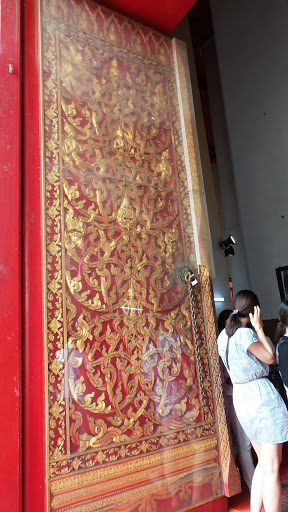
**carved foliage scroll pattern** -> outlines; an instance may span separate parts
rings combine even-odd
[[[64,331],[63,327],[62,274],[62,252],[60,204],[60,175],[58,142],[59,136],[57,78],[56,40],[54,34],[46,31],[44,42],[47,51],[44,62],[44,99],[46,107],[44,128],[46,181],[45,185],[46,195],[46,256],[47,290],[48,366],[49,431],[49,438],[50,452],[56,459],[66,453],[66,432],[65,399],[63,386],[64,378]]]
[[[241,486],[238,473],[236,468],[231,450],[227,425],[220,373],[219,364],[219,359],[217,347],[217,341],[215,315],[215,311],[212,299],[212,285],[208,270],[203,265],[200,268],[202,295],[203,306],[206,330],[206,335],[209,348],[209,356],[211,367],[211,375],[214,395],[215,399],[214,401],[216,412],[215,416],[217,420],[219,435],[220,456],[223,475],[227,480],[228,484],[227,495],[232,496],[241,491]]]
[[[119,495],[112,494],[106,497],[102,495],[95,500],[96,492],[91,500],[84,501],[84,498],[89,496],[93,488],[90,487],[85,489],[79,487],[75,493],[83,498],[79,500],[81,504],[77,507],[73,506],[73,511],[76,510],[80,512],[94,512],[105,509],[112,505],[114,511],[128,510],[136,512],[151,510],[161,510],[165,504],[170,511],[172,495],[173,508],[177,510],[182,510],[193,503],[193,494],[198,486],[202,486],[207,483],[215,496],[221,495],[221,477],[219,468],[210,463],[205,472],[201,473],[192,470],[193,480],[185,478],[179,483],[177,475],[170,475],[166,478],[165,485],[159,485],[156,490],[154,485],[148,479],[144,488],[140,489],[134,486],[129,489],[123,485],[124,492]],[[64,510],[69,510],[69,496],[74,493],[66,493],[53,498],[52,503],[53,507],[60,512],[64,512]],[[191,467],[187,468],[185,476],[191,475]],[[205,459],[198,454],[197,459],[204,461]],[[212,454],[207,452],[208,456]],[[126,479],[125,475],[122,479]],[[159,499],[160,503],[157,503]]]
[[[215,433],[209,364],[201,322],[203,318],[200,297],[196,302],[196,323],[201,353],[205,404],[200,403],[196,371],[194,341],[187,288],[179,282],[177,270],[183,263],[195,266],[195,254],[181,139],[170,41],[88,2],[47,0],[44,21],[44,73],[46,208],[48,365],[50,420],[50,473],[52,477],[155,452]]]
[[[164,36],[115,13],[99,5],[92,1],[74,0],[68,2],[65,0],[45,0],[45,6],[46,16],[58,22],[61,26],[77,28],[77,32],[88,34],[92,37],[96,37],[98,41],[108,42],[112,44],[119,50],[123,49],[126,54],[136,54],[149,63],[158,64],[167,68],[172,69],[173,66],[171,48],[171,40]]]
[[[145,454],[148,456],[164,448],[165,449],[205,437],[216,436],[216,431],[215,422],[207,424],[173,433],[169,435],[163,435],[154,437],[153,442],[145,441],[147,442],[140,441],[133,443],[109,448],[109,450],[101,450],[91,453],[83,455],[80,454],[67,460],[59,461],[51,461],[50,466],[50,476],[54,477],[76,471],[79,469],[85,469],[97,466],[102,466],[106,463],[121,461],[126,458],[134,456],[139,456]]]
[[[64,216],[68,338],[71,441],[77,451],[133,440],[173,429],[191,426],[200,414],[188,298],[185,287],[174,277],[175,267],[185,260],[184,241],[173,149],[171,144],[172,128],[168,111],[163,108],[169,101],[167,82],[171,76],[143,67],[140,63],[127,61],[99,48],[76,43],[72,47],[70,38],[60,35],[59,40],[61,99],[62,112],[61,121],[62,140]],[[90,60],[96,63],[91,72]]]

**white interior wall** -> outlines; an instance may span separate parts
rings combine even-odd
[[[219,165],[211,167],[210,159],[199,91],[197,74],[195,64],[188,19],[184,18],[173,33],[173,36],[186,42],[190,67],[190,71],[200,153],[212,243],[215,271],[216,276],[213,280],[214,297],[224,297],[224,302],[215,303],[217,316],[224,309],[232,309],[228,278],[228,274],[231,273],[235,291],[248,287],[247,266],[236,201],[233,175],[231,171],[231,166],[229,146],[227,138],[225,115],[217,66],[215,62],[216,56],[207,46],[205,53],[205,62],[207,74],[209,78],[209,94],[213,111],[210,115],[217,118],[212,128],[218,132],[215,140],[216,150],[219,154]],[[237,241],[235,248],[235,257],[225,258],[223,252],[217,243],[225,238],[230,234],[234,235]],[[228,197],[224,204],[222,197]]]
[[[280,299],[275,272],[275,267],[288,265],[288,203],[287,199],[288,183],[288,92],[288,4],[286,0],[210,0],[214,30],[222,87],[239,208],[247,256],[247,260],[252,289],[259,295],[264,319],[277,316],[277,310]]]
[[[215,47],[214,38],[211,38],[202,49],[202,55],[204,60],[206,81],[215,149],[217,163],[214,167],[214,177],[219,211],[222,215],[223,235],[222,239],[232,235],[236,241],[236,245],[234,246],[235,256],[227,258],[228,270],[231,274],[235,294],[238,290],[249,288],[248,268],[238,208],[229,143],[225,113]],[[223,258],[223,252],[221,254]]]

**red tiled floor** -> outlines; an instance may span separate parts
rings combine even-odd
[[[283,450],[283,454],[280,472],[281,477],[282,497],[282,512],[288,512],[288,443],[285,443]],[[233,497],[228,500],[228,512],[250,512],[250,505],[249,503],[250,499],[250,495],[246,487],[240,494]]]
[[[233,497],[228,500],[229,506],[229,512],[249,512],[250,510],[250,503],[249,505],[250,498],[250,494],[247,490],[243,490],[240,494]]]

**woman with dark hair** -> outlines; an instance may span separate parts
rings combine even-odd
[[[269,373],[269,365],[275,362],[274,348],[272,342],[264,334],[258,298],[251,290],[242,290],[235,296],[235,309],[231,314],[226,323],[225,328],[218,337],[218,352],[230,376],[233,386],[233,402],[238,419],[255,450],[258,457],[258,461],[253,478],[251,492],[251,512],[260,512],[263,504],[266,512],[281,512],[281,491],[279,470],[282,454],[282,443],[288,440],[288,412],[282,398],[267,377]],[[252,325],[255,331],[246,327],[249,321]]]
[[[255,468],[252,455],[251,447],[251,443],[244,431],[237,417],[233,403],[233,386],[229,375],[225,367],[221,363],[221,370],[223,374],[223,386],[225,405],[227,417],[231,432],[233,452],[234,458],[238,457],[242,472],[243,477],[248,488],[251,492],[251,487]],[[220,333],[225,327],[226,322],[233,310],[224,309],[226,310],[221,311],[218,317],[218,332]]]
[[[280,321],[283,327],[284,334],[280,339],[277,345],[276,350],[277,359],[279,371],[281,375],[282,379],[287,395],[288,397],[288,299],[282,301],[279,307],[279,315]]]

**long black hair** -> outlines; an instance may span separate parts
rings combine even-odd
[[[221,311],[218,317],[218,333],[220,333],[225,327],[226,322],[228,319],[233,310],[229,309],[226,309]]]
[[[249,313],[254,313],[254,307],[260,305],[257,295],[253,292],[249,290],[241,290],[236,294],[235,299],[235,309],[233,313],[231,313],[227,321],[226,320],[225,331],[229,338],[230,338],[241,325],[240,318],[244,318],[249,317]]]

